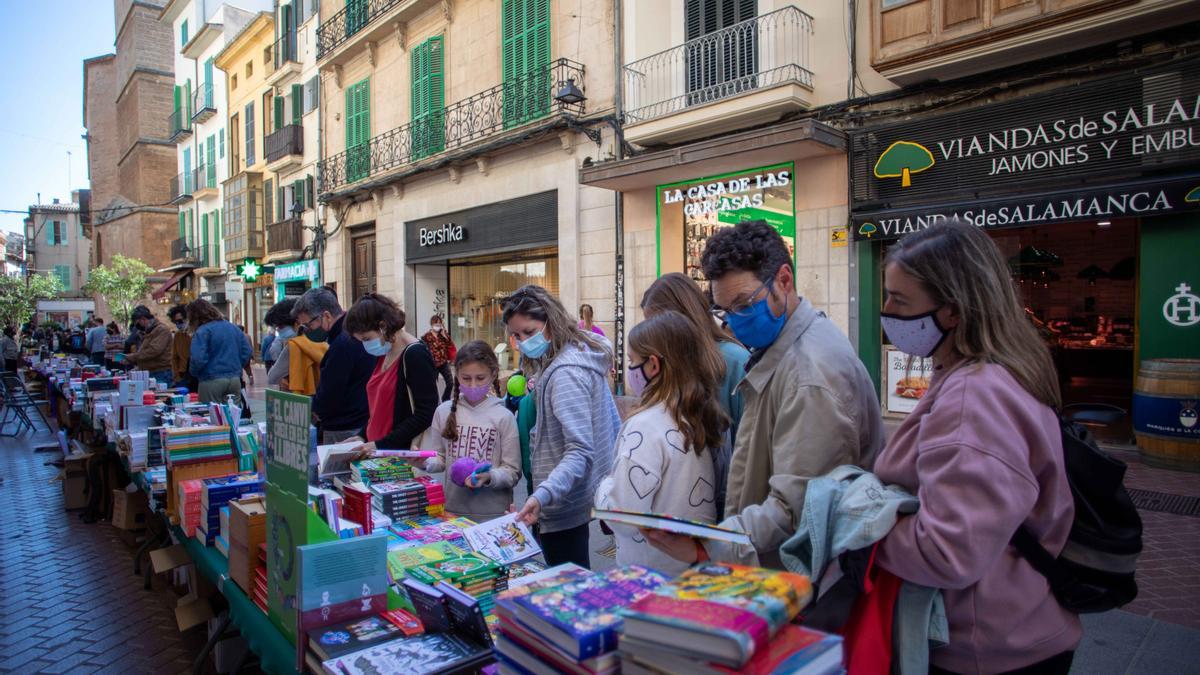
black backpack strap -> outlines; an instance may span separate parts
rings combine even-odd
[[[1013,535],[1011,542],[1032,567],[1048,579],[1051,586],[1055,587],[1064,573],[1060,568],[1056,560],[1022,524]]]

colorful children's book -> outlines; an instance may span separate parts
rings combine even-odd
[[[577,660],[587,659],[616,649],[616,633],[623,619],[617,610],[631,604],[668,581],[662,574],[636,565],[611,569],[600,575],[586,576],[557,585],[538,589],[529,594],[501,600],[513,617]]]
[[[308,631],[310,649],[323,661],[364,649],[371,646],[393,640],[404,635],[400,628],[380,616],[370,616]]]
[[[697,521],[673,517],[667,515],[609,509],[592,509],[592,517],[611,523],[620,523],[640,528],[653,529],[699,538],[738,544],[751,545],[751,539],[747,533]]]
[[[462,532],[467,543],[475,552],[483,555],[497,562],[507,564],[519,561],[539,554],[541,549],[527,526],[516,518],[517,514],[511,513],[469,528]]]
[[[405,579],[401,584],[408,596],[414,608],[419,619],[427,632],[442,632],[448,630],[450,626],[450,622],[444,594],[432,586],[413,579]]]
[[[422,565],[431,564],[458,557],[465,553],[462,549],[448,542],[439,541],[427,544],[419,544],[412,546],[391,548],[387,554],[388,571],[393,583],[398,583],[406,574],[408,570],[416,568]]]
[[[397,627],[404,635],[408,636],[417,635],[425,632],[424,626],[419,618],[414,614],[402,609],[395,609],[381,613],[381,616]]]
[[[620,639],[619,652],[624,663],[629,659],[648,664],[655,670],[674,675],[759,675],[805,674],[819,675],[842,672],[842,638],[793,624],[784,626],[764,650],[759,651],[748,663],[736,669],[699,660],[691,643],[672,645],[662,645],[637,638],[629,634],[623,634]]]
[[[807,577],[791,573],[723,563],[702,563],[686,571],[675,580],[624,608],[625,624],[623,630],[641,640],[664,645],[688,645],[699,657],[733,667],[741,667],[757,652],[764,649],[778,630],[796,616],[811,596],[811,585]]]

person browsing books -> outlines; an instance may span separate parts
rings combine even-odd
[[[695,339],[695,325],[680,313],[663,310],[633,328],[629,335],[627,382],[631,393],[642,399],[620,430],[612,473],[601,482],[596,494],[596,508],[661,514],[711,524],[716,521],[716,481],[712,450],[723,444],[729,421],[717,400],[723,360],[714,342]],[[663,553],[648,542],[643,532],[627,524],[611,524],[616,537],[616,560],[618,565],[640,564],[674,576],[690,566]]]
[[[780,234],[764,221],[756,220],[721,229],[708,240],[702,258],[702,269],[711,286],[715,304],[723,309],[736,339],[752,350],[748,371],[736,389],[745,403],[729,473],[723,526],[750,534],[752,547],[708,541],[704,542],[656,531],[651,541],[688,563],[708,555],[716,560],[780,567],[778,548],[794,534],[808,479],[826,474],[843,463],[868,467],[885,439],[877,391],[866,369],[842,331],[807,300],[797,295],[792,255]]]
[[[450,400],[443,402],[435,411],[426,449],[437,451],[437,456],[425,460],[424,470],[433,473],[447,471],[444,486],[447,512],[482,522],[504,515],[513,498],[513,487],[520,478],[521,453],[515,416],[507,410],[498,394],[499,363],[491,347],[483,341],[471,341],[457,351],[454,366],[456,375]]]
[[[588,530],[596,485],[610,471],[620,420],[607,380],[614,359],[608,340],[579,328],[560,301],[542,287],[527,284],[504,301],[502,318],[511,334],[516,336],[523,359],[523,370],[529,375],[536,402],[536,422],[531,434],[530,452],[534,489],[518,513],[521,520],[530,525],[538,523],[539,537],[548,566],[571,562],[589,568]]]
[[[438,402],[432,357],[424,343],[404,330],[406,315],[393,300],[380,294],[366,293],[358,300],[346,315],[345,330],[362,344],[362,348],[377,361],[366,386],[369,411],[367,424],[358,436],[346,440],[366,440],[358,450],[366,455],[377,449],[410,449],[415,441],[429,428]]]
[[[891,343],[913,356],[933,357],[932,385],[877,458],[874,469],[880,479],[920,495],[921,508],[914,514],[901,517],[879,546],[877,563],[903,580],[943,590],[950,645],[931,652],[932,673],[1020,672],[1067,673],[1082,635],[1079,617],[1060,606],[1044,578],[1009,542],[1022,525],[1052,556],[1060,555],[1072,527],[1075,508],[1064,465],[1062,434],[1054,409],[1061,406],[1060,384],[1049,351],[1025,315],[1003,255],[989,236],[967,223],[943,222],[901,238],[884,262],[886,296],[881,323]]]

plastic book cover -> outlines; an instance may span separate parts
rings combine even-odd
[[[516,513],[511,513],[467,529],[462,533],[467,543],[474,551],[500,563],[511,563],[526,559],[541,553],[541,549],[527,526],[516,519]]]
[[[622,623],[620,610],[667,582],[667,578],[658,572],[636,565],[610,569],[601,575],[585,576],[514,598],[514,602],[537,622],[560,632],[575,642],[577,658],[586,658],[612,650],[616,645],[616,630]]]

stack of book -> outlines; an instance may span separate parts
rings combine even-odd
[[[414,476],[413,468],[407,461],[401,458],[389,457],[380,457],[351,462],[351,479],[356,482],[360,482],[370,485],[378,483],[388,483],[412,480]]]
[[[250,494],[263,492],[265,485],[261,477],[255,473],[241,473],[202,479],[201,509],[200,517],[195,536],[204,545],[213,545],[220,530],[220,510],[231,501]]]
[[[176,498],[177,514],[180,525],[186,536],[193,537],[201,521],[201,500],[203,488],[202,479],[179,480],[176,484]]]
[[[423,565],[428,565],[459,557],[467,553],[465,549],[448,542],[434,542],[426,544],[411,542],[397,538],[393,533],[389,533],[389,540],[387,562],[391,584],[400,584],[408,574],[408,570],[417,568]]]
[[[355,525],[363,528],[366,534],[370,534],[373,528],[372,509],[372,492],[364,484],[356,482],[342,485],[342,506],[338,521],[349,520]],[[339,531],[345,524],[339,521],[339,528],[334,531]]]
[[[451,517],[443,519],[436,516],[420,516],[416,518],[398,521],[390,528],[397,536],[408,541],[429,543],[439,541],[458,541],[463,539],[463,531],[477,524],[472,520],[464,517]],[[411,523],[422,522],[426,524],[411,528]]]
[[[684,572],[678,578],[620,610],[624,618],[619,644],[622,672],[689,675],[693,673],[801,673],[817,675],[842,671],[841,638],[789,624],[809,600],[812,589],[807,577],[786,572],[721,563],[702,563]]]
[[[230,427],[206,425],[191,427],[168,427],[163,430],[163,448],[168,466],[209,461],[235,456],[231,444]]]
[[[369,486],[371,493],[378,498],[378,509],[394,521],[419,515],[440,515],[444,510],[445,497],[442,485],[426,476],[419,479],[388,483],[374,483]]]
[[[257,562],[254,573],[254,580],[253,601],[264,613],[268,613],[267,557],[266,548],[266,543],[260,543],[257,549]]]
[[[508,572],[507,567],[482,555],[474,553],[466,553],[459,556],[432,563],[421,565],[407,569],[407,576],[430,585],[434,585],[444,582],[467,593],[478,600],[485,615],[491,614],[494,607],[496,594],[508,589]]]
[[[639,566],[627,566],[596,573],[571,565],[551,568],[525,579],[521,585],[500,596],[495,609],[499,619],[499,634],[496,645],[502,673],[609,673],[618,671],[621,663],[616,654],[618,630],[623,622],[618,609],[630,605],[668,581],[662,574]]]

